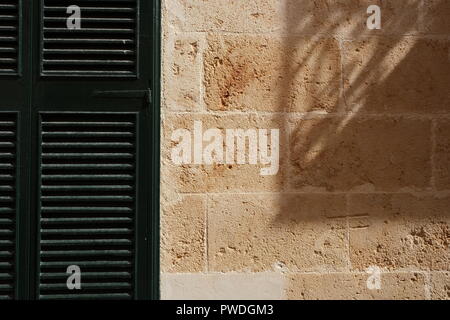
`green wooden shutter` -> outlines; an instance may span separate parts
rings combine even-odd
[[[19,54],[20,32],[20,0],[1,0],[0,3],[0,74],[19,74]]]
[[[17,123],[16,114],[8,113],[0,113],[0,201],[1,205],[0,210],[0,299],[13,299],[15,295],[15,266],[16,230],[16,148]]]
[[[134,0],[0,0],[0,299],[96,299],[141,299],[158,297],[159,279],[158,179],[159,147],[158,79],[159,69],[159,1]],[[69,5],[79,5],[82,11],[82,30],[65,31],[66,10]],[[81,290],[68,290],[66,268],[75,264],[81,268]]]
[[[108,77],[112,76],[129,77],[136,77],[138,68],[137,62],[138,40],[138,15],[139,9],[137,0],[122,0],[118,1],[104,0],[42,0],[43,25],[41,36],[42,57],[41,64],[41,74],[45,76],[59,75],[70,76],[97,76]],[[81,30],[71,30],[67,28],[66,23],[68,15],[66,11],[68,5],[78,5],[81,10]]]
[[[135,236],[136,188],[136,116],[132,114],[43,113],[41,117],[41,140],[40,217],[40,246],[39,263],[40,273],[39,294],[41,299],[89,298],[116,298],[125,299],[133,297]],[[81,268],[82,290],[68,290],[66,283],[67,276],[66,270],[69,265],[76,265]]]

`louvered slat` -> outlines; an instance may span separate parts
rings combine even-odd
[[[43,76],[124,77],[133,77],[137,76],[138,60],[137,50],[138,46],[138,0],[42,0],[42,11],[43,27],[41,31],[42,52],[41,71]],[[72,30],[67,27],[67,6],[76,5],[81,8],[81,30]]]
[[[9,299],[13,299],[15,292],[15,248],[16,202],[16,156],[16,114],[0,113],[0,300]]]
[[[19,33],[20,25],[20,0],[0,0],[0,74],[18,74],[19,70],[19,39],[20,31]]]
[[[136,131],[136,119],[134,114],[43,113],[41,117],[41,138],[40,235],[40,281],[39,290],[41,299],[131,299],[133,296],[135,236],[135,229]],[[81,269],[81,290],[68,290],[66,283],[68,275],[65,273],[69,265],[78,265]]]

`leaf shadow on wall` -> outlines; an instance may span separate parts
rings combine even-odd
[[[433,270],[448,270],[449,208],[450,198],[436,194],[450,189],[450,149],[439,151],[447,154],[440,163],[436,151],[435,141],[450,140],[439,128],[441,117],[444,124],[449,119],[450,107],[450,75],[448,30],[443,34],[442,21],[431,16],[425,21],[423,7],[414,6],[418,1],[405,1],[413,6],[400,10],[386,1],[378,1],[382,11],[382,30],[368,30],[366,26],[366,1],[355,10],[355,1],[339,2],[327,5],[328,1],[293,1],[286,1],[285,10],[287,36],[284,37],[283,89],[279,93],[279,111],[283,113],[284,126],[290,131],[284,192],[280,194],[278,208],[267,234],[276,238],[285,233],[286,251],[278,257],[280,266],[311,271],[311,266],[334,270],[346,270],[350,265],[363,270],[371,264],[390,267],[425,266]],[[430,2],[426,12],[449,12],[449,4],[445,0]],[[312,263],[303,263],[300,259],[310,259]]]
[[[443,34],[442,20],[420,22],[421,9],[413,6],[405,10],[386,1],[380,1],[382,12],[382,30],[367,30],[366,25],[368,1],[283,0],[284,27],[283,34],[229,34],[209,43],[206,85],[206,103],[217,111],[242,111],[252,126],[259,126],[262,116],[248,111],[262,111],[265,118],[281,118],[280,133],[288,129],[288,143],[281,139],[280,170],[273,183],[261,186],[263,179],[247,181],[256,193],[221,195],[210,201],[210,211],[220,218],[220,223],[209,224],[208,236],[219,234],[218,241],[208,241],[210,265],[214,271],[265,271],[269,270],[342,272],[353,268],[360,271],[371,265],[391,268],[422,267],[434,270],[448,270],[448,252],[450,195],[443,190],[450,190],[450,163],[444,156],[440,168],[437,156],[432,164],[435,139],[445,141],[445,130],[439,131],[439,119],[449,119],[450,103],[447,87],[450,82],[448,55],[448,35]],[[447,0],[432,1],[434,13],[450,12]],[[232,178],[243,182],[248,176],[237,175]],[[441,150],[450,159],[450,146]],[[404,0],[410,4],[423,2],[419,0]],[[426,26],[428,35],[418,33]],[[259,188],[276,192],[257,192]]]

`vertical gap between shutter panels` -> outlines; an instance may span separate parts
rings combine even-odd
[[[44,76],[54,76],[133,77],[137,77],[138,7],[138,0],[43,0],[43,27],[41,31],[42,51],[41,71]],[[81,10],[81,30],[71,30],[67,28],[67,19],[69,15],[66,11],[68,5],[78,5]]]
[[[135,196],[136,148],[136,114],[54,113],[43,113],[41,117],[41,151],[40,230],[40,275],[39,290],[41,299],[71,299],[75,298],[92,299],[98,298],[111,299],[133,299],[134,273]],[[69,265],[78,265],[81,269],[81,290],[68,290],[66,283],[68,276],[65,271]]]
[[[0,113],[0,214],[0,300],[13,299],[15,294],[15,247],[16,243],[15,239],[16,211],[16,146],[17,125],[16,114],[4,113]]]
[[[0,0],[0,74],[18,74],[19,70],[19,46],[20,24],[19,18],[20,6],[20,0]]]

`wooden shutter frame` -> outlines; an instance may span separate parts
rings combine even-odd
[[[147,168],[150,170],[147,181],[150,187],[144,189],[149,190],[150,194],[148,198],[147,210],[149,210],[145,233],[149,235],[146,247],[139,249],[149,252],[145,261],[142,266],[148,270],[145,274],[139,275],[148,285],[144,287],[138,287],[136,294],[137,299],[149,299],[156,300],[160,299],[160,160],[160,115],[161,51],[161,8],[160,4],[161,0],[153,0],[151,5],[152,19],[150,44],[153,49],[152,59],[151,63],[152,67],[152,73],[150,86],[151,90],[151,108],[148,109],[149,114],[147,124],[148,134],[152,143],[148,151],[151,154],[145,154],[144,159],[149,160],[152,164]]]
[[[160,0],[142,0],[141,6],[148,6],[152,16],[151,29],[149,43],[152,49],[152,55],[150,63],[152,71],[150,87],[151,91],[151,105],[146,110],[144,115],[137,124],[139,135],[149,137],[148,141],[152,142],[150,146],[142,149],[142,142],[137,142],[141,150],[137,158],[137,163],[150,163],[150,165],[138,166],[144,170],[138,173],[141,178],[138,187],[141,191],[137,203],[137,211],[140,215],[138,219],[141,222],[137,225],[136,234],[146,239],[140,239],[136,242],[135,285],[134,298],[138,300],[155,300],[160,299],[160,191],[160,90],[161,68],[160,64],[161,58],[161,13]],[[31,262],[34,270],[30,270],[30,298],[35,300],[38,296],[38,284],[39,278],[37,266],[39,262],[36,245],[32,250]],[[34,115],[31,120],[32,124],[32,132],[38,132],[38,115]],[[38,199],[36,195],[32,201],[32,212],[37,212]],[[30,228],[35,229],[30,232],[31,239],[38,239],[37,228]],[[32,226],[37,227],[37,218],[35,213],[34,219],[30,222]],[[37,188],[39,181],[36,179],[30,183]],[[35,154],[34,159],[38,159],[38,146],[34,150]],[[33,7],[38,11],[41,7],[37,0],[38,6]],[[36,165],[32,170],[36,172],[40,172]],[[142,191],[147,191],[144,196]]]

